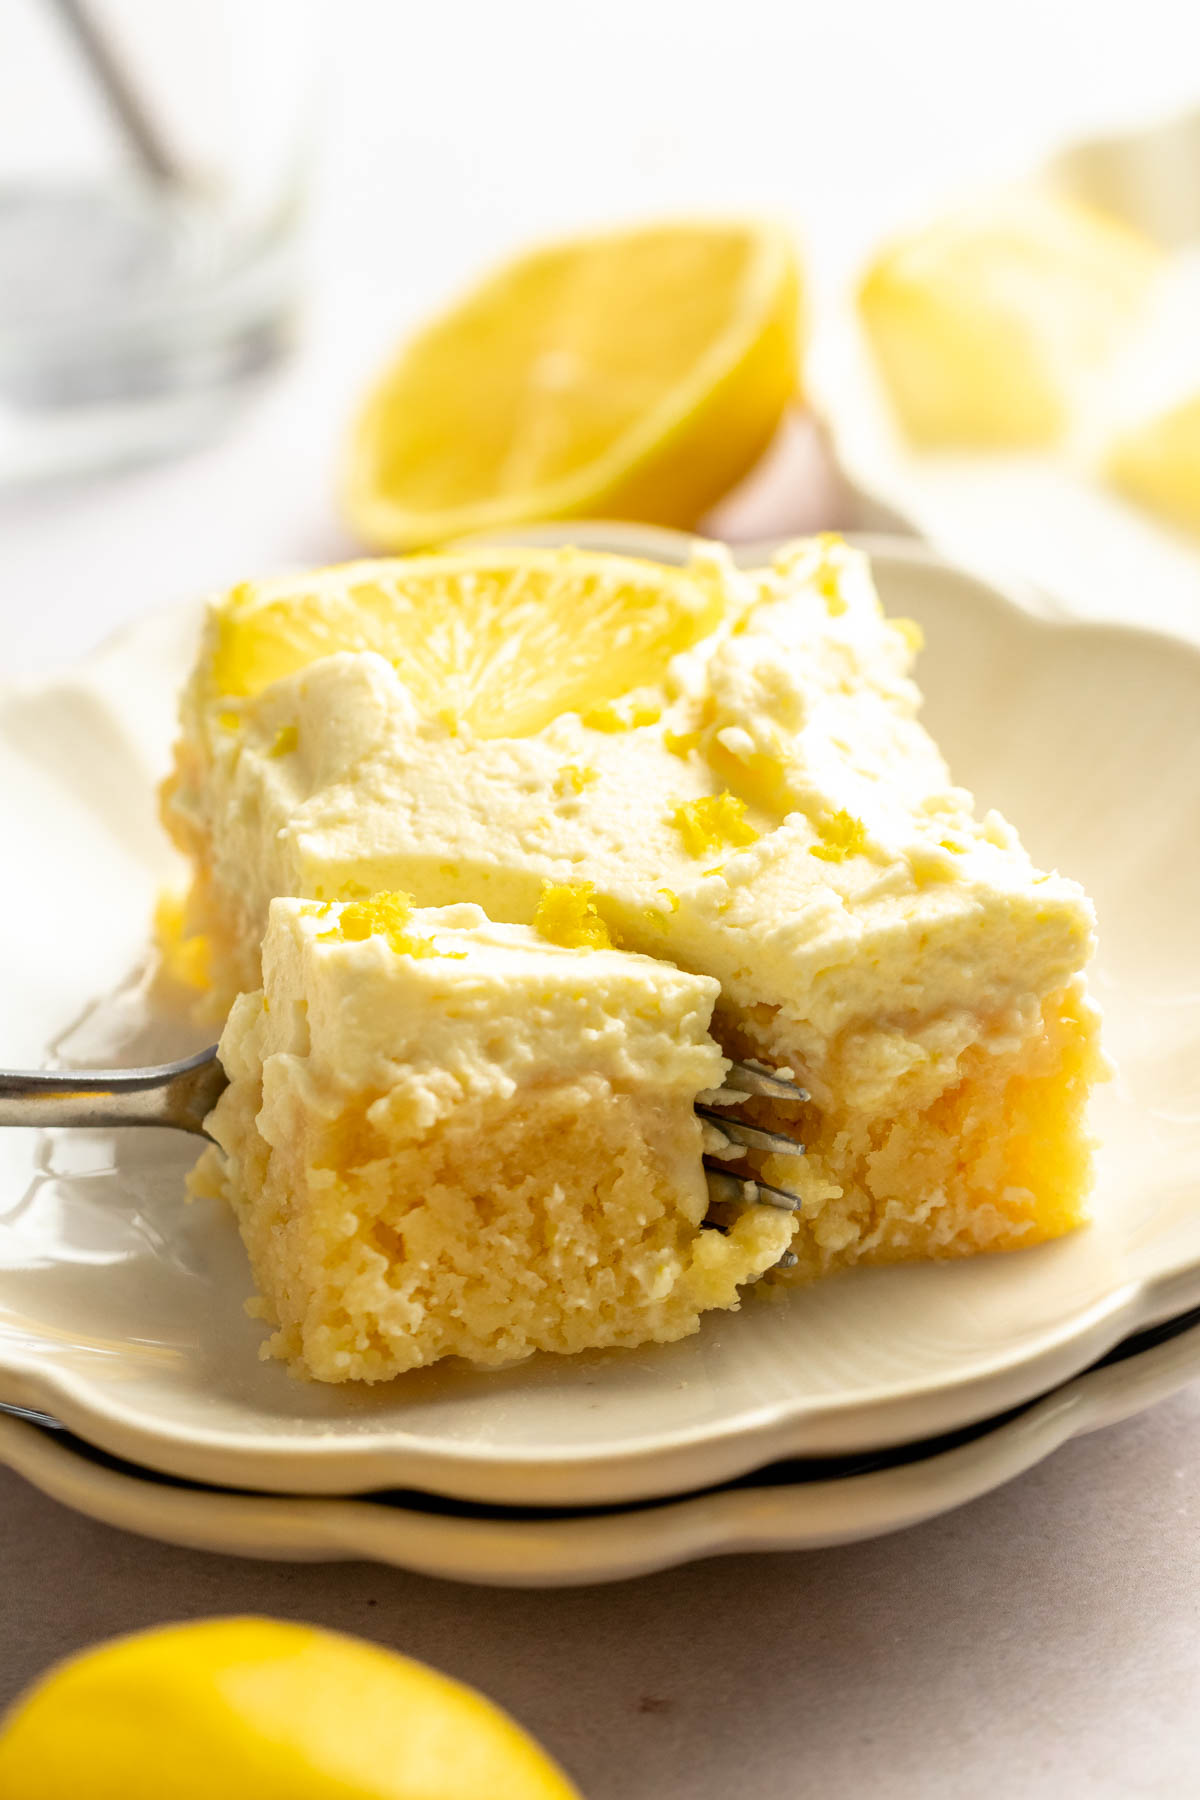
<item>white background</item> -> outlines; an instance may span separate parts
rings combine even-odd
[[[352,552],[331,502],[338,439],[361,383],[398,334],[489,259],[537,233],[636,214],[749,207],[794,218],[823,280],[898,216],[976,181],[1020,169],[1071,134],[1164,113],[1200,98],[1200,10],[1192,0],[1041,0],[703,4],[342,0],[330,12],[304,343],[298,356],[218,443],[163,466],[0,502],[0,671],[37,671],[73,657],[139,612],[254,573]],[[1200,1396],[1184,1396],[1138,1421],[1074,1445],[1006,1491],[902,1537],[821,1555],[727,1561],[603,1591],[538,1596],[467,1590],[377,1570],[274,1568],[164,1550],[69,1517],[11,1477],[0,1478],[0,1700],[57,1654],[115,1629],[196,1613],[258,1607],[374,1634],[483,1685],[549,1739],[592,1800],[898,1796],[1177,1796],[1200,1791]],[[44,92],[0,56],[0,113],[12,121]],[[268,107],[274,63],[261,76]]]
[[[163,466],[55,494],[0,500],[0,674],[34,669],[76,654],[143,610],[270,569],[354,553],[332,505],[339,442],[364,382],[401,333],[491,260],[536,235],[629,216],[742,208],[791,218],[807,246],[815,285],[825,285],[894,220],[983,181],[1021,171],[1070,136],[1164,115],[1200,99],[1200,8],[1191,0],[827,0],[608,0],[601,7],[565,0],[263,0],[107,0],[111,10],[155,23],[148,46],[163,50],[163,20],[202,11],[246,43],[236,150],[259,149],[295,90],[291,75],[313,22],[325,33],[317,60],[324,86],[302,353],[217,446]],[[24,142],[91,145],[101,132],[47,48],[44,20],[31,70],[0,53],[0,152],[14,157]],[[266,21],[292,46],[287,80],[263,47]],[[13,20],[36,18],[44,0],[5,0]],[[188,56],[182,90],[194,108],[200,67]]]

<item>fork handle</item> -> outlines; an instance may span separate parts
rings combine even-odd
[[[203,1122],[227,1081],[212,1047],[182,1062],[137,1069],[51,1072],[0,1070],[0,1126],[59,1127],[150,1126],[177,1128],[205,1135]]]

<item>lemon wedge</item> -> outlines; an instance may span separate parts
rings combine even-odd
[[[858,294],[863,325],[901,424],[912,442],[922,447],[1034,447],[1053,443],[1069,428],[1088,381],[1110,360],[1143,309],[1163,262],[1156,247],[1123,225],[1076,203],[1033,191],[1008,194],[935,223],[886,249],[869,269]]]
[[[799,277],[793,243],[784,230],[760,223],[708,223],[650,226],[549,245],[506,265],[408,343],[374,388],[353,428],[344,482],[345,514],[364,541],[381,550],[410,549],[539,519],[604,516],[690,527],[748,471],[768,443],[797,385]]]
[[[209,692],[212,700],[244,698],[322,657],[340,651],[375,651],[392,662],[422,711],[487,737],[531,735],[564,711],[586,711],[660,678],[669,659],[716,627],[724,606],[722,587],[705,568],[679,569],[603,553],[507,548],[345,565],[299,579],[241,585],[216,606],[210,624]]]
[[[1115,488],[1170,522],[1200,534],[1200,251],[1175,257],[1145,321],[1114,372],[1094,422],[1099,443],[1098,470]]]
[[[1200,390],[1195,395],[1123,432],[1111,444],[1104,472],[1113,485],[1162,517],[1195,533],[1200,533]]]
[[[526,1733],[481,1695],[425,1666],[350,1637],[264,1619],[234,1618],[167,1627],[103,1645],[54,1669],[11,1713],[0,1736],[0,1792],[9,1800],[214,1800],[482,1800],[580,1800],[576,1790]]]

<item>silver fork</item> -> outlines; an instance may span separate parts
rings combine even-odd
[[[182,1061],[126,1070],[0,1071],[0,1125],[42,1128],[73,1127],[153,1126],[177,1129],[207,1137],[205,1121],[229,1082],[213,1045]],[[706,1152],[703,1159],[711,1199],[720,1205],[740,1207],[763,1204],[793,1212],[803,1204],[799,1193],[730,1170],[728,1161],[747,1152],[797,1157],[805,1153],[804,1145],[789,1136],[729,1117],[727,1112],[752,1096],[804,1102],[809,1092],[756,1061],[734,1062],[723,1086],[711,1092],[695,1107],[707,1130],[718,1134],[723,1143]],[[787,1250],[778,1266],[793,1266],[796,1256]]]

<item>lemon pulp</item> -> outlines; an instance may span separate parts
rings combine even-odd
[[[484,529],[542,518],[591,516],[645,519],[671,525],[691,525],[751,467],[772,434],[797,385],[799,279],[794,249],[785,231],[756,222],[695,222],[652,226],[588,237],[537,249],[504,267],[411,341],[373,389],[352,432],[343,497],[350,522],[366,541],[382,549],[413,549]]]

